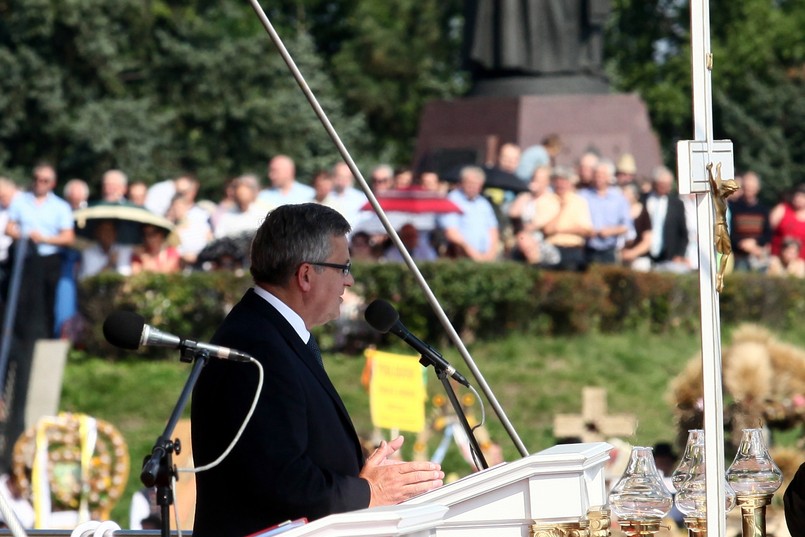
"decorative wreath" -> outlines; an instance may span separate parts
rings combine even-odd
[[[75,510],[87,512],[92,519],[106,519],[124,491],[128,477],[130,460],[128,450],[121,433],[108,422],[81,414],[61,413],[56,417],[47,417],[40,419],[36,426],[25,431],[15,443],[13,453],[13,471],[25,495],[31,499],[36,509],[42,494],[47,492],[41,484],[45,475],[51,496],[51,511]]]
[[[745,324],[738,327],[733,334],[731,343],[722,349],[722,375],[725,400],[725,427],[732,432],[733,445],[737,446],[743,428],[764,426],[774,430],[792,430],[805,423],[805,350],[777,339],[771,331],[757,325]],[[700,354],[691,358],[686,367],[671,383],[668,400],[674,407],[678,424],[680,445],[684,445],[688,429],[701,427],[703,415],[702,370]]]

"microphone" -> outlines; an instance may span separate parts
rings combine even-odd
[[[399,314],[391,304],[378,298],[368,306],[365,312],[365,320],[375,329],[382,333],[390,332],[396,335],[422,355],[421,363],[425,366],[429,364],[433,365],[435,369],[445,371],[455,380],[466,387],[470,387],[468,380],[443,358],[440,353],[411,333],[399,320]]]
[[[253,358],[248,354],[237,350],[182,338],[159,330],[145,323],[143,317],[136,313],[127,311],[115,311],[108,316],[103,325],[103,334],[107,341],[113,345],[121,348],[135,350],[142,346],[155,346],[206,351],[213,357],[241,362],[250,362]]]

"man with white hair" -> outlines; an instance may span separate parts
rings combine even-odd
[[[587,239],[585,257],[588,263],[614,264],[617,260],[617,250],[622,247],[628,237],[634,236],[634,229],[629,204],[619,188],[613,186],[615,166],[610,160],[600,160],[596,166],[593,177],[591,188],[583,189],[580,193],[587,201],[592,221],[593,233]]]
[[[453,190],[447,197],[462,209],[462,214],[454,213],[445,214],[439,218],[439,224],[449,245],[452,256],[465,257],[478,261],[494,261],[497,257],[500,244],[498,222],[491,203],[481,195],[485,181],[485,172],[478,166],[466,166],[461,170],[459,187]]]
[[[646,208],[651,219],[652,227],[652,242],[650,250],[650,255],[655,267],[664,270],[678,271],[687,270],[686,252],[689,241],[684,202],[672,190],[674,179],[673,173],[666,167],[662,166],[655,169],[653,176],[653,189],[646,199]]]
[[[120,170],[116,169],[110,169],[103,174],[101,188],[101,203],[108,204],[127,204],[128,201],[125,196],[128,188],[128,178],[126,174]]]
[[[88,184],[83,179],[74,178],[66,182],[63,191],[63,197],[70,205],[73,210],[81,209],[87,207],[89,195],[90,193]]]

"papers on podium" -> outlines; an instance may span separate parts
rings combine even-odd
[[[279,524],[269,527],[247,536],[245,537],[268,537],[275,536],[297,527],[305,525],[307,522],[307,518],[299,518],[301,519],[288,520]]]
[[[435,535],[435,527],[440,523],[449,508],[439,505],[395,505],[397,506],[379,507],[331,515],[308,523],[302,526],[283,532],[281,537],[300,537],[305,536],[328,537],[394,537],[398,536],[415,537],[430,537]]]

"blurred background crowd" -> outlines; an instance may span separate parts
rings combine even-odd
[[[64,336],[76,309],[76,283],[82,279],[108,271],[127,276],[145,271],[167,273],[200,270],[247,270],[251,237],[268,211],[282,204],[312,202],[328,205],[342,213],[352,225],[351,254],[354,261],[375,262],[404,261],[348,167],[343,161],[307,177],[297,177],[294,159],[286,154],[271,157],[263,174],[246,174],[226,180],[217,199],[199,199],[199,181],[189,173],[151,184],[128,178],[124,170],[111,169],[102,174],[96,192],[85,180],[74,178],[60,182],[57,165],[43,162],[34,165],[30,182],[24,186],[9,178],[0,178],[0,254],[3,288],[7,290],[16,249],[12,245],[22,239],[29,244],[24,261],[26,278],[38,274],[47,328],[56,336]],[[540,145],[524,148],[507,142],[483,163],[460,166],[447,171],[396,169],[382,163],[371,168],[365,178],[415,262],[464,257],[481,262],[510,259],[552,270],[585,270],[593,264],[621,264],[635,270],[685,272],[698,268],[695,196],[678,196],[673,171],[658,166],[649,177],[638,177],[634,157],[624,153],[614,163],[591,150],[577,157],[575,167],[555,166],[555,156],[561,148],[560,136],[550,135]],[[802,243],[805,238],[805,184],[768,207],[760,198],[762,183],[758,174],[747,170],[737,178],[741,188],[730,200],[728,220],[732,242],[734,270],[758,271],[777,276],[805,276]]]

